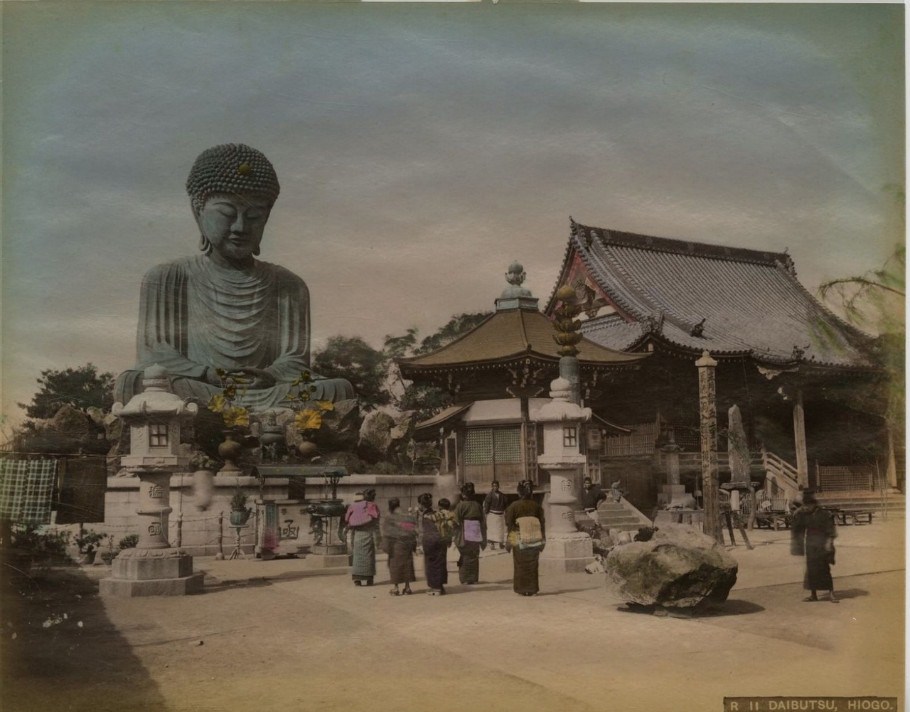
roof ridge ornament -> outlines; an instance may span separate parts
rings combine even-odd
[[[513,261],[505,274],[505,278],[509,286],[504,289],[499,298],[495,300],[496,311],[510,310],[517,308],[532,309],[536,311],[538,307],[538,301],[529,289],[522,286],[526,278],[526,273],[522,264],[517,261]]]
[[[647,333],[654,334],[660,334],[662,331],[665,317],[665,313],[661,310],[657,310],[646,318],[646,325]]]

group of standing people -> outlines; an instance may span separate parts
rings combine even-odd
[[[538,594],[538,558],[545,545],[545,523],[543,508],[532,499],[533,484],[526,480],[518,484],[519,499],[508,506],[496,482],[482,505],[477,501],[473,483],[466,483],[462,486],[459,500],[453,510],[450,501],[442,497],[434,510],[432,493],[423,493],[417,499],[417,512],[402,512],[399,498],[389,499],[387,516],[381,516],[375,501],[375,489],[364,490],[362,497],[347,508],[343,523],[350,536],[352,579],[356,586],[372,586],[376,575],[376,553],[381,550],[387,553],[392,596],[413,594],[411,584],[415,582],[414,554],[419,548],[423,553],[428,595],[445,595],[448,581],[447,551],[454,544],[458,550],[459,583],[470,586],[479,582],[480,552],[490,544],[492,550],[496,544],[513,554],[514,592],[527,596]]]

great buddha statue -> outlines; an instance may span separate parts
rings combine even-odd
[[[175,394],[204,404],[223,387],[218,370],[247,381],[238,403],[256,412],[282,406],[294,380],[310,367],[310,317],[308,288],[302,279],[284,267],[255,259],[272,207],[281,189],[273,166],[261,152],[242,144],[224,144],[208,149],[198,156],[185,183],[201,238],[201,254],[156,266],[145,274],[141,287],[137,342],[137,365],[117,378],[115,399],[124,404],[141,389],[143,369],[157,363],[167,370]],[[324,379],[312,373],[315,400],[341,401],[355,397],[351,383],[342,379]]]

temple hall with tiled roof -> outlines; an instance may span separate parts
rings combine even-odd
[[[867,354],[873,339],[842,320],[813,297],[797,279],[795,266],[789,254],[720,246],[636,234],[572,223],[570,239],[558,284],[582,285],[608,308],[584,324],[583,333],[595,343],[618,350],[640,350],[658,341],[664,347],[695,356],[708,349],[714,357],[747,356],[758,365],[776,368],[803,364],[828,369],[874,370],[876,366]],[[552,312],[553,297],[545,312]]]
[[[876,339],[846,323],[822,304],[798,281],[795,264],[789,254],[643,235],[580,224],[570,219],[569,238],[559,276],[544,312],[552,316],[558,304],[556,290],[569,284],[586,309],[581,331],[588,340],[608,349],[653,354],[635,373],[594,394],[585,402],[597,412],[610,409],[610,419],[630,429],[633,434],[606,438],[601,463],[604,479],[620,473],[629,481],[639,507],[654,499],[659,474],[651,463],[667,442],[698,455],[698,389],[695,362],[706,351],[717,361],[717,410],[723,435],[727,408],[735,404],[741,409],[749,443],[758,458],[767,452],[792,465],[793,482],[822,489],[875,489],[877,468],[894,459],[884,442],[885,375],[876,358]],[[693,457],[690,489],[697,489],[697,463]]]

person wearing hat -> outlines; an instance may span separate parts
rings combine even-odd
[[[185,184],[200,237],[200,254],[153,267],[144,275],[141,288],[137,339],[137,366],[119,375],[115,387],[115,400],[125,403],[141,389],[143,369],[156,363],[167,369],[173,392],[183,398],[193,398],[204,403],[221,392],[226,374],[247,384],[234,398],[236,404],[259,411],[280,405],[302,373],[310,368],[310,310],[308,289],[304,281],[284,267],[256,259],[270,213],[281,189],[273,166],[261,152],[243,144],[220,144],[199,154]],[[324,379],[312,374],[310,399],[336,401],[355,397],[351,384],[343,379]]]
[[[804,578],[804,588],[811,593],[804,601],[809,602],[818,601],[817,590],[829,590],[829,600],[834,603],[839,602],[835,594],[830,566],[835,562],[834,540],[837,534],[833,513],[820,506],[813,492],[807,490],[802,493],[802,504],[792,516],[791,527],[791,554],[805,556],[806,561],[806,570]]]

